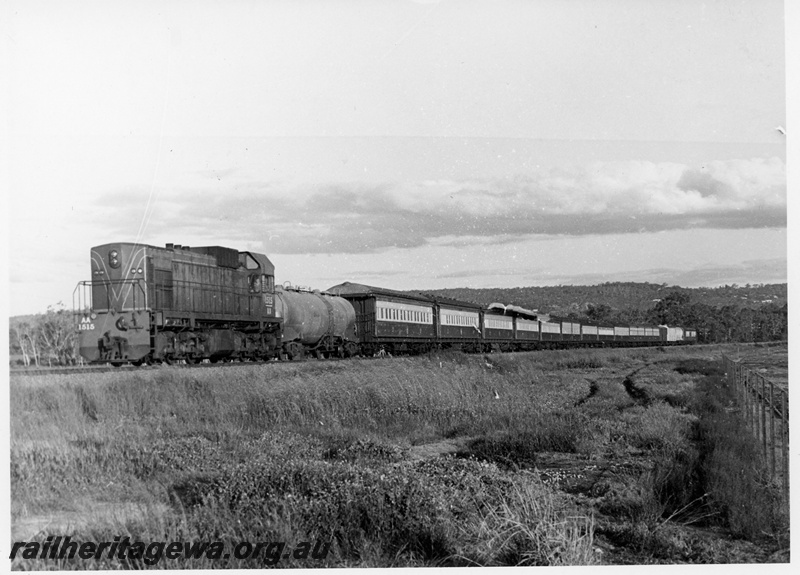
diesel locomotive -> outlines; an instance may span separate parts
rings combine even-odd
[[[113,363],[187,362],[284,358],[295,359],[310,352],[320,357],[332,355],[345,356],[356,352],[353,308],[346,300],[322,293],[275,287],[274,266],[266,255],[218,246],[192,247],[169,243],[163,248],[133,243],[111,243],[91,248],[91,280],[79,282],[73,295],[73,305],[78,315],[79,353],[89,363]]]
[[[134,364],[240,360],[299,359],[311,354],[319,358],[390,353],[421,353],[435,349],[454,348],[472,352],[529,350],[563,347],[671,345],[696,342],[696,330],[677,327],[608,325],[546,316],[513,305],[493,304],[488,307],[427,294],[412,294],[346,282],[324,292],[275,285],[275,267],[266,255],[218,246],[191,247],[168,243],[163,248],[135,243],[112,243],[90,248],[92,279],[78,283],[72,298],[78,321],[80,355],[89,363]]]

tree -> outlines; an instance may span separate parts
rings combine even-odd
[[[691,298],[687,293],[680,291],[672,291],[659,301],[656,304],[652,311],[651,317],[657,324],[676,325],[681,325],[686,314]]]
[[[59,364],[64,365],[74,363],[77,355],[76,351],[77,339],[73,315],[64,308],[61,302],[55,307],[49,306],[46,313],[38,319],[36,330],[41,347],[48,355],[48,361],[55,357]]]
[[[592,304],[590,303],[586,312],[586,316],[592,321],[601,322],[608,320],[611,316],[613,312],[612,307],[606,304]]]
[[[26,321],[15,322],[11,329],[15,346],[22,355],[24,365],[29,367],[32,358],[37,367],[39,364],[39,343],[37,335],[36,323],[32,324]]]

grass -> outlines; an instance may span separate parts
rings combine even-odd
[[[578,565],[601,561],[594,549],[598,533],[644,555],[664,557],[685,546],[665,537],[669,520],[687,521],[706,483],[716,480],[715,492],[724,492],[710,463],[724,451],[696,447],[712,436],[697,420],[710,416],[693,401],[707,349],[583,350],[481,355],[448,354],[369,361],[288,363],[201,370],[162,369],[132,373],[11,378],[11,521],[17,526],[49,524],[35,538],[58,533],[103,540],[126,534],[143,540],[322,541],[331,546],[328,558],[316,564],[290,558],[280,566],[306,566]],[[605,470],[583,488],[542,480],[549,461],[558,455],[574,469],[595,468]],[[457,456],[418,460],[408,455],[416,445],[455,441],[461,446]],[[177,563],[161,562],[160,567],[262,567],[258,559],[220,561],[193,559]],[[140,565],[74,560],[59,564],[25,561],[24,568],[113,568]],[[633,396],[622,383],[627,377],[648,400]],[[681,374],[672,369],[678,364],[691,367]],[[722,514],[720,500],[714,500],[714,513]],[[611,472],[614,460],[624,466]]]
[[[720,366],[704,380],[696,402],[696,409],[701,416],[698,432],[703,451],[702,470],[711,495],[711,500],[720,518],[734,535],[751,539],[769,538],[781,545],[788,545],[788,507],[782,499],[780,487],[767,473],[767,466],[757,441],[750,431],[745,428],[740,414],[728,408],[739,400],[738,396],[728,385]]]

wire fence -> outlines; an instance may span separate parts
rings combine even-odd
[[[773,479],[781,483],[784,497],[788,500],[789,490],[789,412],[788,389],[776,385],[771,381],[744,365],[739,361],[723,355],[723,362],[729,384],[733,386],[741,407],[741,412],[746,423],[758,440],[765,463]]]

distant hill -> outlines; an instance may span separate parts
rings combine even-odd
[[[586,286],[565,285],[559,286],[504,288],[463,288],[420,290],[424,292],[485,305],[495,302],[518,305],[530,309],[537,309],[543,313],[564,314],[571,312],[580,313],[586,310],[589,304],[605,304],[616,310],[644,310],[652,308],[656,302],[671,292],[680,291],[689,295],[691,303],[705,304],[714,307],[734,306],[743,308],[758,309],[770,304],[781,306],[787,303],[787,284],[726,285],[714,288],[686,288],[661,284],[629,282],[609,282],[598,285]]]

